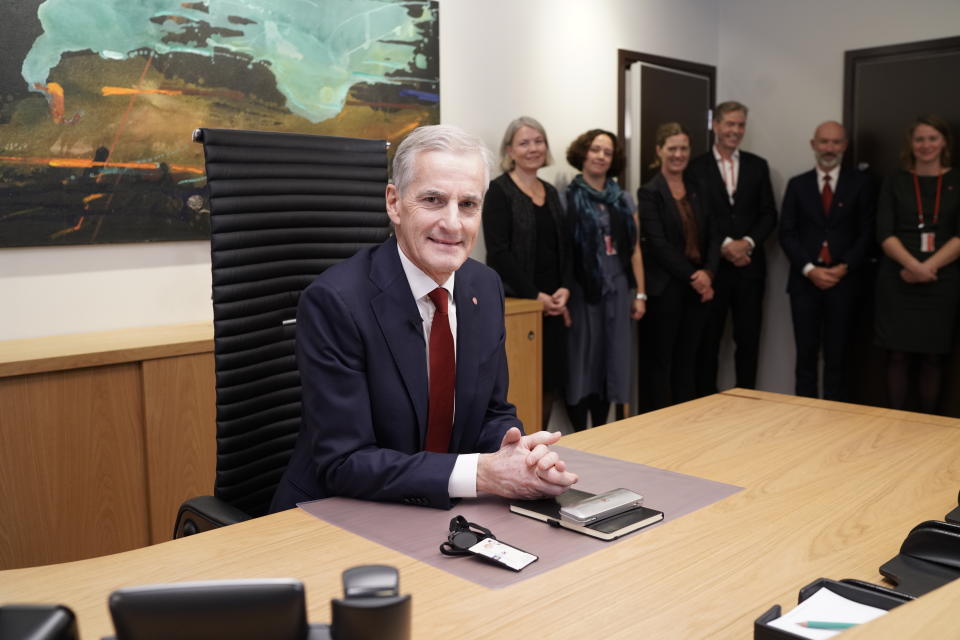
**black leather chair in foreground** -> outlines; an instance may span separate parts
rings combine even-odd
[[[291,579],[260,579],[177,583],[125,588],[111,593],[109,606],[116,634],[114,640],[263,640],[325,640],[330,637],[327,625],[308,625],[304,587],[301,582]]]
[[[326,268],[364,247],[381,243],[391,232],[383,198],[388,174],[385,141],[267,132],[197,129],[193,139],[203,143],[210,200],[217,415],[217,466],[214,495],[190,499],[181,506],[174,529],[174,538],[264,515],[293,450],[300,424],[300,383],[294,352],[296,306],[301,291]]]
[[[105,640],[330,640],[410,640],[412,596],[399,594],[399,574],[395,568],[384,565],[364,565],[343,571],[343,598],[331,600],[332,625],[308,624],[304,585],[295,579],[232,580],[163,584],[119,589],[111,594],[108,603],[117,636]]]
[[[63,605],[0,605],[0,640],[75,640],[79,638],[75,616],[72,610]]]

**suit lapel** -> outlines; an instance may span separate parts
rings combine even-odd
[[[852,175],[849,170],[842,168],[838,176],[836,188],[831,205],[830,216],[831,219],[835,217],[845,215],[847,206],[846,202],[852,193],[853,183]]]
[[[726,183],[721,172],[719,164],[716,159],[711,148],[708,159],[709,172],[711,177],[709,180],[709,188],[714,191],[713,201],[722,202],[727,212],[732,211],[733,206],[730,202],[730,198],[726,187]],[[738,182],[737,189],[739,190],[740,186],[739,181],[742,174],[742,162],[738,176]]]
[[[680,222],[679,212],[671,191],[662,173],[656,176],[657,184],[657,188],[661,195],[667,208],[671,213],[666,220],[662,221],[665,225],[664,233],[669,241],[676,242],[677,238],[682,238],[682,226]],[[669,228],[665,228],[668,224]]]
[[[805,197],[810,198],[809,202],[809,206],[805,207],[810,212],[813,219],[813,223],[820,227],[825,227],[827,223],[827,217],[823,211],[821,194],[816,169],[810,171],[802,176],[803,184],[801,192]]]
[[[427,379],[426,350],[421,317],[401,265],[395,238],[390,238],[373,254],[370,278],[381,290],[380,294],[371,299],[371,306],[415,411],[421,444],[425,439],[429,390]]]
[[[734,194],[734,202],[730,209],[735,210],[739,201],[736,194],[743,193],[748,193],[749,188],[747,184],[750,179],[750,174],[752,167],[750,158],[742,149],[739,153],[739,166],[738,170],[736,190]]]
[[[475,390],[479,371],[479,341],[470,337],[476,335],[480,329],[481,305],[499,304],[496,300],[482,300],[477,297],[473,282],[462,267],[457,273],[454,290],[457,318],[456,380],[455,391],[455,413],[453,429],[451,437],[451,451],[458,451],[465,431],[465,424],[469,416],[474,414],[472,405],[476,400]]]

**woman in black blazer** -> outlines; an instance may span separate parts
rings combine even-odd
[[[569,236],[560,198],[555,188],[538,177],[537,171],[552,162],[546,133],[542,125],[532,117],[522,116],[508,125],[500,147],[502,175],[492,181],[484,199],[482,218],[487,254],[487,264],[500,275],[507,296],[540,300],[543,306],[542,343],[542,425],[527,425],[528,429],[547,429],[555,397],[563,387],[567,369],[565,323],[568,318],[567,305],[571,275]]]
[[[640,368],[649,367],[652,408],[659,408],[696,398],[695,383],[696,357],[707,318],[707,305],[713,297],[712,279],[719,262],[720,239],[714,220],[709,214],[695,182],[685,174],[690,155],[689,135],[679,123],[666,123],[657,128],[655,166],[660,166],[660,172],[637,192],[641,224],[641,239],[647,292],[649,299],[646,326],[647,339],[641,348]]]

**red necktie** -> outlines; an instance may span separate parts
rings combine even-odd
[[[822,203],[825,215],[829,217],[830,209],[832,204],[833,194],[830,184],[831,175],[825,173],[824,178],[824,185],[821,194]]]
[[[446,453],[449,449],[454,410],[455,370],[455,360],[453,339],[449,324],[447,291],[441,287],[429,292],[429,297],[436,307],[431,327],[429,342],[429,396],[428,425],[425,450],[435,452]]]
[[[833,197],[833,193],[830,184],[831,175],[825,173],[824,178],[824,185],[821,194],[822,205],[825,217],[829,215]],[[829,266],[832,262],[832,260],[827,241],[825,239],[821,246],[818,258],[821,263]]]

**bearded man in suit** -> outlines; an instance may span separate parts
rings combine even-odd
[[[788,184],[783,201],[780,229],[780,243],[791,264],[787,290],[790,296],[796,348],[796,395],[818,397],[818,374],[819,356],[822,350],[824,365],[823,398],[835,400],[847,400],[847,375],[846,356],[860,284],[861,268],[865,261],[873,232],[877,193],[873,181],[860,171],[840,166],[848,143],[845,130],[839,122],[829,121],[818,125],[810,142],[816,161],[815,168],[792,178]]]

